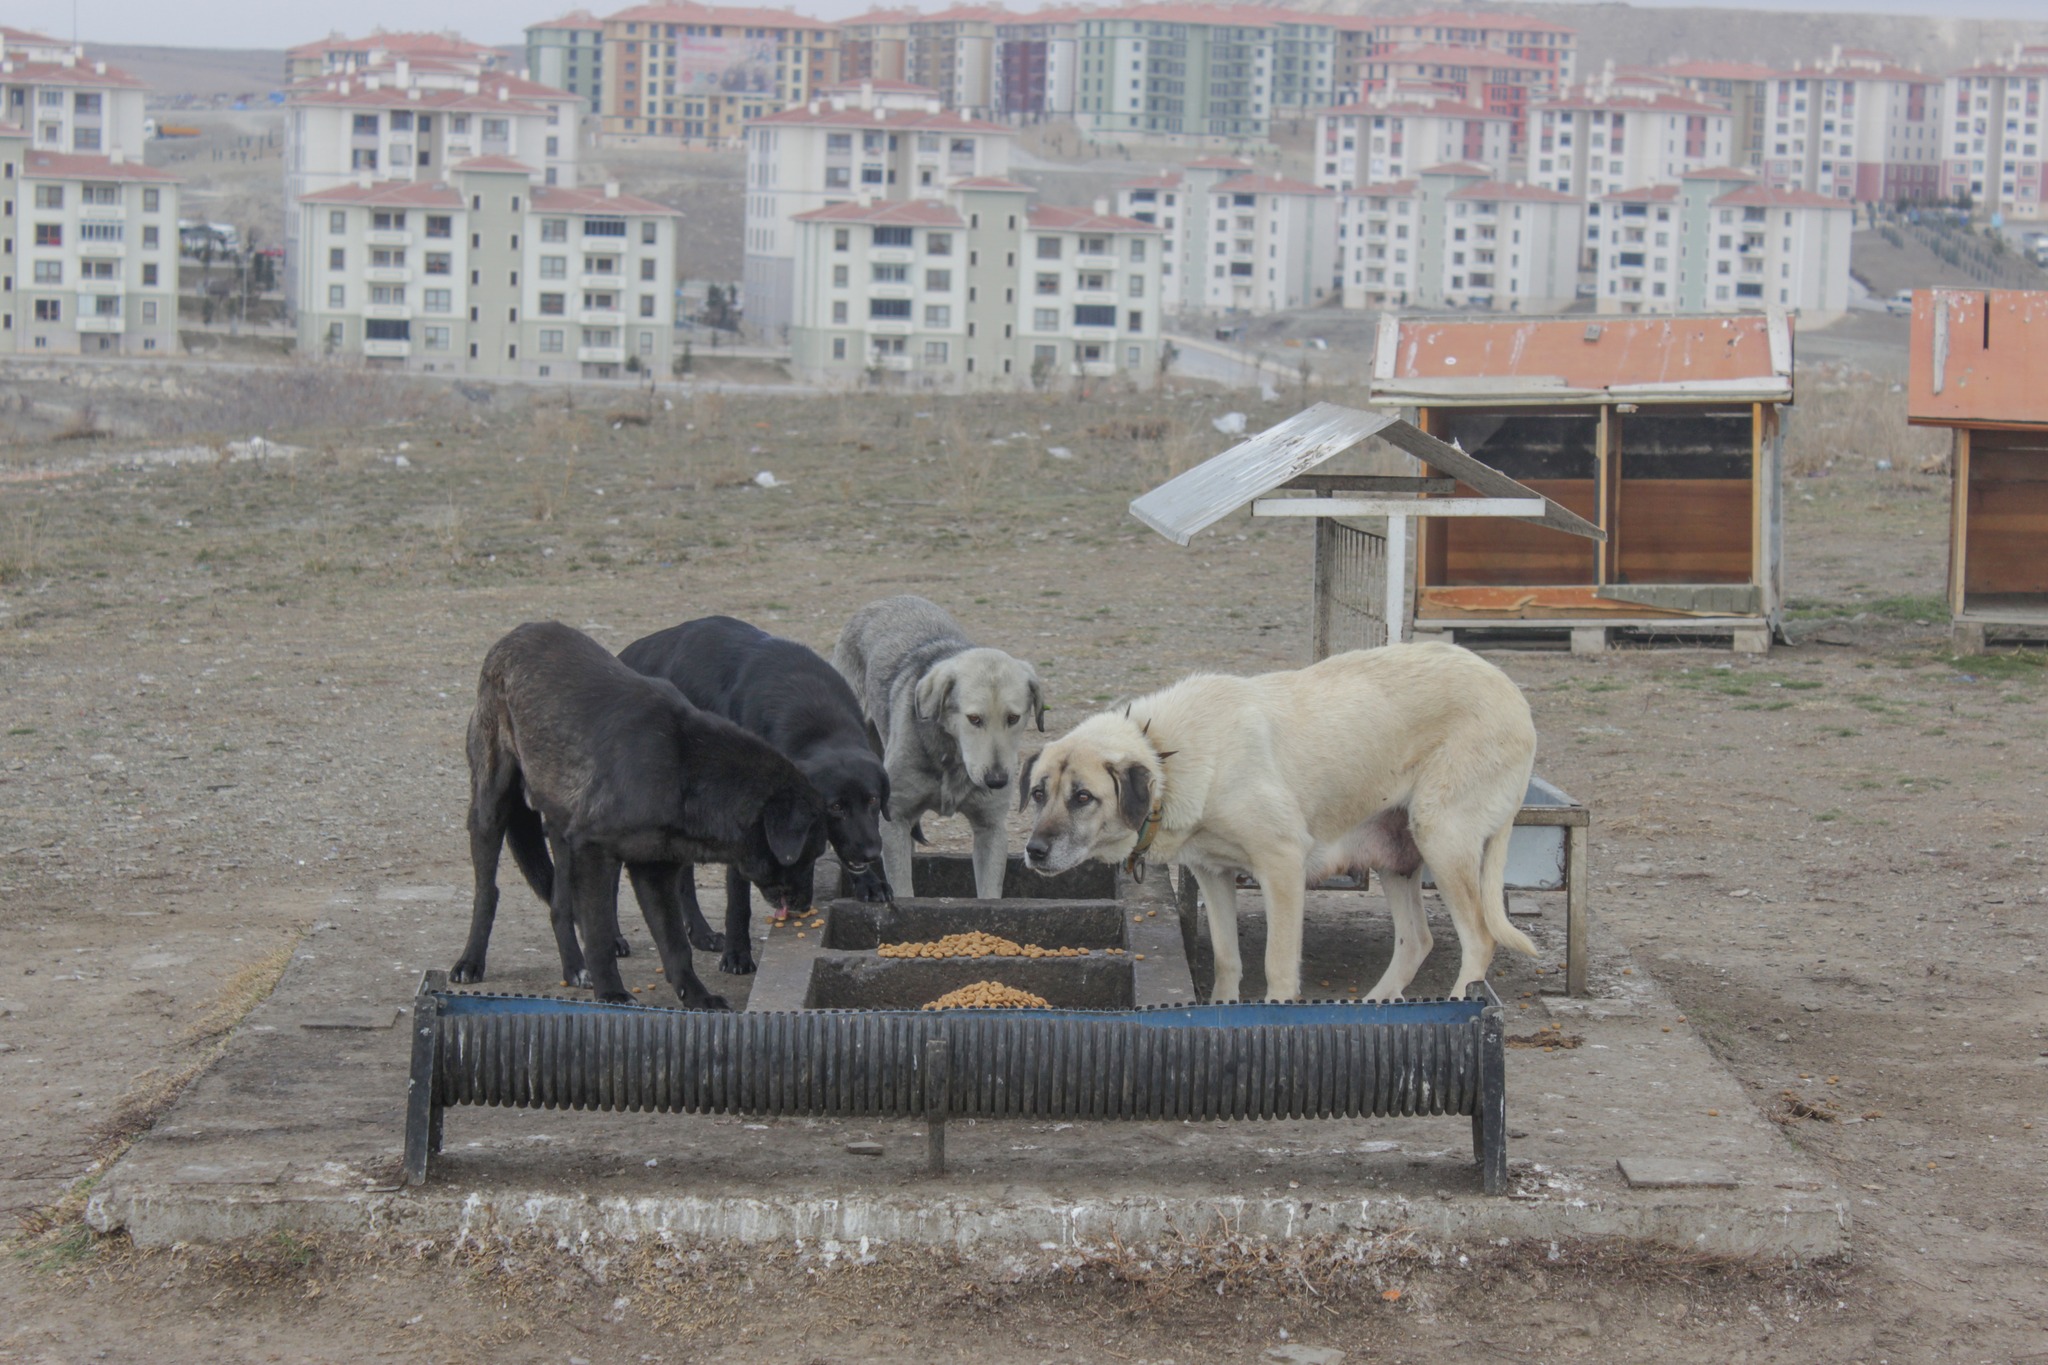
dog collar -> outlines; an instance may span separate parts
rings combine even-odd
[[[1137,842],[1124,864],[1125,871],[1135,880],[1142,883],[1145,877],[1145,867],[1144,854],[1151,845],[1157,833],[1163,811],[1163,801],[1154,804],[1140,825]]]

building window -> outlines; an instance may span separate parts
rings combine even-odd
[[[927,327],[941,328],[950,326],[950,305],[928,304],[925,308],[924,322]]]
[[[847,265],[842,264],[833,266],[832,283],[834,287],[841,288],[849,287],[850,281],[850,269]]]
[[[153,225],[147,225],[143,227],[141,245],[145,250],[155,250],[159,245],[159,229]]]
[[[145,300],[142,305],[142,324],[147,325],[154,325],[158,322],[159,314],[159,306],[156,300]]]
[[[59,261],[36,261],[34,265],[34,282],[38,285],[61,285],[63,281],[63,263]]]
[[[405,302],[405,286],[389,285],[372,285],[370,289],[370,303],[375,306],[402,306]]]
[[[841,337],[832,339],[832,359],[837,360],[845,360],[847,343],[845,338]]]
[[[901,264],[876,263],[871,266],[872,282],[880,284],[892,284],[907,283],[909,278],[909,266]]]
[[[655,315],[656,299],[651,295],[640,295],[638,301],[639,317],[652,319]]]
[[[445,252],[428,252],[424,259],[424,273],[428,275],[452,276],[452,254]]]
[[[43,247],[58,247],[63,245],[63,233],[61,224],[40,223],[35,225],[35,245]]]
[[[845,325],[848,321],[848,303],[844,300],[837,300],[832,303],[832,322],[837,325]]]
[[[406,253],[403,249],[372,248],[370,265],[374,269],[403,269],[406,263]]]
[[[345,269],[345,249],[340,247],[331,247],[329,251],[329,270],[334,271],[341,271]]]
[[[373,319],[365,319],[364,332],[366,340],[377,341],[410,341],[410,321],[403,319]]]
[[[329,217],[329,234],[339,235],[345,233],[347,229],[347,219],[345,210],[330,210]]]
[[[406,216],[404,212],[378,211],[372,214],[372,231],[403,231],[406,225]]]
[[[1127,346],[1126,351],[1126,367],[1130,369],[1136,369],[1142,364],[1142,349],[1137,346]]]
[[[1076,304],[1073,310],[1074,326],[1099,327],[1115,327],[1116,309],[1113,305],[1084,305]]]
[[[564,351],[564,330],[550,328],[539,331],[539,351],[548,354],[557,354]]]
[[[622,218],[590,218],[585,220],[584,233],[585,237],[614,237],[622,239],[626,237],[626,221]]]
[[[1147,242],[1143,239],[1133,239],[1129,245],[1129,260],[1135,264],[1145,263],[1146,258]]]
[[[88,222],[81,224],[80,239],[86,242],[121,242],[125,234],[125,225],[118,222]]]
[[[566,256],[541,256],[539,263],[539,277],[543,279],[566,279]]]
[[[951,290],[951,271],[946,269],[928,269],[925,274],[925,290],[936,292],[946,292]]]
[[[63,185],[54,185],[38,184],[34,191],[34,206],[39,209],[63,209],[65,200]]]
[[[1130,310],[1127,315],[1127,331],[1135,333],[1143,331],[1143,312],[1139,310]]]
[[[1060,291],[1060,276],[1055,273],[1038,273],[1035,278],[1034,293],[1040,296],[1056,296]]]
[[[658,224],[652,220],[642,221],[640,237],[642,244],[653,245],[657,243]]]
[[[1034,310],[1033,319],[1033,329],[1041,332],[1054,331],[1058,329],[1058,310],[1054,308],[1039,308]]]
[[[868,314],[871,319],[896,319],[907,320],[912,316],[910,299],[870,299]]]
[[[1061,259],[1062,251],[1061,239],[1056,237],[1041,237],[1037,239],[1036,254],[1036,259],[1054,261]]]
[[[952,234],[945,232],[928,232],[926,238],[926,251],[929,256],[950,256],[952,252]]]
[[[425,224],[425,235],[430,238],[448,239],[452,238],[452,215],[428,215]]]
[[[559,292],[547,292],[539,295],[539,313],[544,316],[563,316],[566,312],[566,295]]]
[[[144,287],[155,287],[158,283],[158,266],[153,263],[147,263],[142,266],[141,283]]]
[[[850,230],[846,228],[839,228],[834,230],[834,250],[841,252],[849,250],[850,244]]]
[[[949,343],[945,341],[926,341],[924,351],[924,360],[926,364],[946,364],[949,354]]]
[[[657,261],[650,257],[641,259],[639,276],[642,281],[654,281],[657,277]]]
[[[60,322],[62,318],[62,309],[61,300],[53,299],[36,299],[35,304],[35,319],[41,322]]]
[[[872,229],[872,245],[876,247],[911,247],[913,243],[913,229],[906,226],[877,226]]]
[[[423,327],[423,348],[428,351],[446,352],[451,349],[452,329],[445,325],[428,325]]]
[[[424,312],[445,314],[452,312],[452,290],[430,288],[423,291],[423,308]]]

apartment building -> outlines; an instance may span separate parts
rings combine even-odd
[[[1764,184],[1863,203],[1932,202],[1941,194],[1941,79],[1901,67],[1876,53],[1835,49],[1825,61],[1776,73],[1768,83],[1763,113],[1767,128],[1760,167]]]
[[[1361,63],[1360,88],[1364,101],[1422,91],[1440,92],[1510,120],[1510,150],[1521,151],[1531,103],[1557,94],[1555,68],[1505,52],[1479,46],[1422,45],[1377,49]]]
[[[41,150],[26,130],[0,125],[0,186],[5,188],[0,230],[0,351],[27,354],[171,354],[177,348],[178,181],[168,173],[144,166],[119,149],[108,155]]]
[[[146,86],[141,80],[101,61],[87,59],[80,50],[25,30],[0,27],[0,121],[21,127],[37,150],[104,156],[120,151],[139,160],[143,154]]]
[[[485,157],[509,158],[527,166],[535,181],[567,187],[576,184],[584,103],[574,94],[507,73],[474,74],[434,60],[421,67],[404,57],[389,65],[325,78],[296,87],[288,94],[285,151],[285,283],[288,306],[298,307],[301,216],[288,209],[311,194],[362,180],[435,183],[451,166]]]
[[[593,115],[601,105],[603,65],[602,21],[588,10],[580,9],[525,29],[527,75],[542,84],[570,92],[580,98]]]
[[[2007,57],[1950,74],[1945,78],[1941,97],[1944,122],[1940,192],[1945,199],[1970,203],[1981,212],[2032,221],[2048,217],[2048,130],[2044,130],[2043,94],[2048,92],[2048,46],[2018,46]]]
[[[399,369],[537,379],[609,379],[671,372],[674,325],[675,210],[619,192],[616,184],[588,190],[534,184],[528,164],[508,157],[486,156],[459,163],[438,180],[374,181],[369,178],[308,194],[296,204],[304,250],[299,270],[298,342],[300,354]]]
[[[1549,73],[1548,89],[1561,90],[1576,80],[1576,33],[1570,28],[1525,16],[1503,15],[1471,11],[1438,11],[1406,16],[1376,18],[1369,21],[1368,36],[1374,54],[1402,48],[1425,47],[1482,48],[1545,67]]]
[[[1337,196],[1328,189],[1289,178],[1250,172],[1223,179],[1209,188],[1204,201],[1189,206],[1200,211],[1208,248],[1185,283],[1190,294],[1200,279],[1200,305],[1210,313],[1265,312],[1314,306],[1329,298],[1335,286],[1337,249]]]
[[[744,291],[747,328],[758,337],[778,342],[793,321],[799,244],[794,219],[839,200],[939,200],[950,185],[965,179],[1002,179],[1008,174],[1013,129],[942,108],[932,91],[897,83],[868,81],[855,88],[833,87],[820,99],[754,120],[746,129],[746,186],[744,228]]]
[[[909,24],[905,77],[909,82],[936,90],[946,107],[973,116],[987,115],[994,103],[997,72],[998,26],[1008,15],[1004,9],[985,6],[959,5],[919,16]]]
[[[1314,148],[1317,162],[1316,183],[1335,192],[1407,179],[1423,168],[1455,162],[1482,165],[1493,178],[1507,178],[1514,120],[1447,94],[1383,95],[1365,101],[1333,108],[1319,114]]]
[[[1206,306],[1206,277],[1211,254],[1210,217],[1204,210],[1210,192],[1218,183],[1254,172],[1252,164],[1230,157],[1201,158],[1180,168],[1118,185],[1114,201],[1117,214],[1160,229],[1162,306],[1169,315],[1203,310]]]
[[[1764,150],[1770,83],[1780,69],[1763,63],[1709,60],[1678,60],[1656,67],[1627,69],[1621,74],[1663,81],[1675,91],[1727,108],[1731,115],[1731,163],[1760,169]]]
[[[1734,151],[1733,116],[1728,109],[1686,95],[1626,93],[1610,86],[1594,86],[1539,103],[1532,112],[1531,146],[1528,151],[1530,180],[1587,202],[1631,186],[1676,182],[1686,171],[1727,164]]]
[[[892,383],[924,387],[1015,388],[1114,379],[1143,388],[1156,384],[1160,369],[1159,233],[1156,227],[1097,209],[1031,207],[1029,187],[989,176],[957,182],[939,199],[835,203],[798,216],[795,318],[790,330],[793,369],[808,382],[841,384]]]
[[[1339,283],[1343,307],[1373,310],[1392,307],[1449,308],[1538,313],[1569,307],[1577,289],[1581,204],[1559,191],[1498,180],[1480,166],[1454,164],[1429,168],[1399,182],[1363,185],[1339,198]]]
[[[907,82],[908,56],[911,24],[921,16],[919,11],[908,9],[875,9],[838,23],[839,45],[839,81],[856,83],[866,81]]]
[[[659,2],[627,9],[603,18],[603,91],[600,103],[601,135],[615,144],[739,146],[748,122],[807,101],[819,89],[840,79],[836,27],[783,9]]]
[[[437,65],[475,75],[502,70],[507,65],[502,50],[471,41],[454,32],[388,32],[380,30],[361,38],[349,38],[336,31],[326,38],[287,49],[285,84],[289,85],[388,67],[402,58],[423,66]]]
[[[1736,168],[1714,168],[1687,174],[1679,184],[1644,187],[1606,195],[1588,209],[1589,231],[1598,237],[1596,274],[1597,310],[1604,313],[1783,309],[1824,321],[1847,309],[1850,236],[1854,219],[1854,204],[1841,198],[1769,186]]]
[[[1079,54],[1079,19],[1085,11],[1075,8],[1045,10],[1010,16],[997,22],[997,44],[992,115],[1021,123],[1071,116],[1076,107]]]
[[[1275,118],[1304,117],[1335,102],[1336,29],[1327,17],[1253,8],[1195,5],[1159,5],[1125,10],[1083,11],[1079,20],[1075,117],[1084,132],[1100,136],[1131,134],[1247,139],[1265,139]]]

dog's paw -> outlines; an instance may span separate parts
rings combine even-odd
[[[593,985],[592,978],[587,968],[575,973],[569,980],[568,984],[579,989],[591,989]]]
[[[614,939],[614,953],[617,958],[631,957],[631,950],[630,941],[621,933]]]
[[[726,951],[720,960],[719,971],[732,975],[745,975],[752,974],[758,969],[750,946],[733,947]]]
[[[726,935],[707,929],[700,935],[693,932],[690,936],[690,943],[694,950],[707,953],[724,953],[726,945]]]
[[[697,996],[694,1000],[687,995],[682,995],[681,1002],[684,1008],[712,1012],[731,1012],[731,1006],[725,997],[707,993]]]
[[[449,973],[451,983],[460,984],[471,984],[484,980],[484,963],[480,960],[475,961],[465,958],[456,963]]]
[[[614,992],[598,992],[595,997],[599,1003],[616,1004],[631,1004],[636,1003],[635,998],[629,991],[622,989]]]
[[[865,903],[885,903],[893,905],[894,901],[892,888],[884,876],[872,864],[850,875],[850,887],[854,898]]]

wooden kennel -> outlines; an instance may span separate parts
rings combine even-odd
[[[1773,314],[1463,320],[1383,317],[1375,356],[1374,404],[1416,410],[1419,427],[1600,527],[1606,538],[1594,540],[1527,523],[1419,522],[1415,628],[1418,633],[1569,630],[1575,651],[1601,650],[1615,628],[1682,635],[1724,634],[1739,651],[1766,651],[1782,610],[1780,408],[1792,401],[1792,333],[1786,316]]]
[[[1911,424],[1948,427],[1952,430],[1950,545],[1947,593],[1956,650],[1965,653],[1982,651],[1988,637],[2039,636],[2048,630],[2048,291],[1936,290],[1915,293],[1912,320],[1908,418]]]

